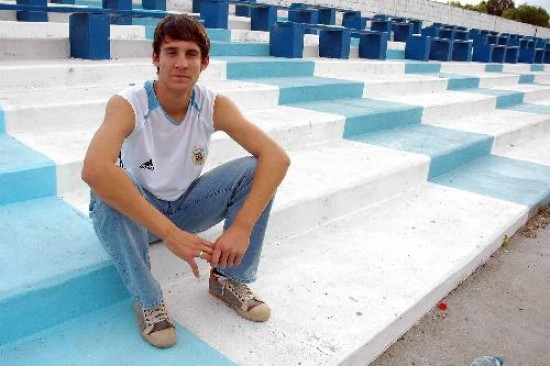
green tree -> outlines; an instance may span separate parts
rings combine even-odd
[[[486,9],[488,14],[499,16],[503,16],[502,15],[506,10],[515,8],[515,5],[513,0],[488,0],[486,4]]]
[[[466,4],[463,7],[464,9],[469,10],[481,12],[483,13],[487,13],[487,2],[485,1],[481,1],[480,3],[476,5]]]
[[[523,4],[518,7],[506,10],[503,14],[503,17],[509,19],[517,21],[534,25],[548,27],[550,18],[549,14],[541,7],[537,7],[525,4]]]

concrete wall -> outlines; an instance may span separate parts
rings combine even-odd
[[[537,36],[545,38],[550,37],[550,29],[512,21],[482,13],[466,10],[448,5],[449,4],[426,0],[292,0],[258,0],[258,2],[263,2],[287,6],[294,2],[303,2],[315,5],[330,6],[345,9],[360,10],[364,16],[370,16],[376,13],[382,13],[419,19],[430,22],[438,22],[473,28],[492,30],[501,32],[514,33]]]

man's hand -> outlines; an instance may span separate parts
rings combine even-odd
[[[174,254],[187,262],[191,268],[196,278],[199,278],[199,269],[197,264],[194,259],[199,256],[210,263],[214,248],[214,244],[203,239],[195,235],[176,228],[177,229],[173,230],[163,239],[166,245]]]
[[[210,263],[212,267],[220,266],[221,268],[235,266],[239,265],[250,243],[250,231],[234,225],[228,229],[216,240],[213,253],[210,258]]]

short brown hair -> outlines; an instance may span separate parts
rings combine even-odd
[[[171,39],[195,42],[199,46],[201,53],[201,59],[203,60],[209,55],[210,43],[205,27],[196,19],[186,14],[170,14],[164,18],[157,24],[154,35],[153,46],[154,53],[158,56],[160,52],[160,48],[162,43],[166,37],[170,37]]]

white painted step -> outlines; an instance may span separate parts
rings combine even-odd
[[[205,341],[240,365],[367,365],[411,327],[428,311],[492,254],[502,243],[504,235],[510,236],[526,221],[527,207],[437,185],[426,183],[417,188],[305,234],[265,243],[258,281],[251,286],[272,306],[272,318],[264,324],[245,322],[230,309],[207,294],[207,271],[203,272],[201,282],[188,276],[164,287],[169,310],[174,318]]]
[[[494,96],[466,92],[452,91],[444,91],[436,93],[431,93],[412,95],[397,95],[395,94],[378,98],[379,99],[386,100],[409,105],[423,106],[422,121],[425,123],[440,121],[446,119],[452,119],[459,115],[464,116],[471,116],[495,109],[496,99]]]
[[[69,27],[68,23],[45,22],[30,22],[8,21],[0,21],[0,37],[5,38],[38,38],[48,37],[65,38],[69,37]],[[145,27],[138,25],[110,25],[110,39],[145,39]]]
[[[314,76],[318,76],[339,78],[357,74],[374,75],[400,75],[405,74],[405,62],[397,60],[384,60],[352,59],[348,60],[321,58],[315,57],[305,59],[315,62]]]
[[[109,98],[127,85],[116,86],[76,88],[44,89],[31,90],[27,89],[19,89],[6,92],[0,92],[0,97],[4,111],[6,132],[13,133],[36,129],[54,130],[62,126],[69,128],[76,125],[85,126],[97,126],[103,119],[105,105]],[[242,109],[259,109],[277,106],[279,91],[277,87],[263,84],[259,84],[241,81],[226,80],[224,81],[209,81],[208,86],[216,92],[221,93],[231,98]]]
[[[104,60],[100,61],[77,59],[43,60],[28,60],[0,61],[0,80],[2,80],[2,90],[13,89],[40,88],[85,87],[93,87],[111,85],[119,86],[134,82],[156,78],[156,69],[152,63],[151,57],[129,58],[121,60]],[[199,80],[226,80],[226,62],[218,59],[211,59],[208,68],[201,75]]]
[[[289,151],[292,164],[283,183],[278,189],[266,237],[269,242],[317,228],[323,223],[349,214],[364,207],[387,199],[424,182],[427,176],[429,159],[427,157],[359,143],[342,141],[328,146],[311,147],[306,150]],[[170,258],[165,247],[161,245],[156,248],[153,261],[162,261],[163,265],[157,270],[162,284],[174,278],[189,275],[188,271],[177,258]],[[89,194],[87,188],[60,195],[67,202],[87,216]],[[221,233],[221,227],[217,226],[204,235],[212,240]]]
[[[493,152],[498,155],[527,161],[534,163],[550,166],[550,123],[546,123],[538,128],[537,130],[521,139],[522,140],[515,140],[511,143],[499,145]]]
[[[280,106],[268,109],[242,111],[246,116],[287,150],[296,150],[319,146],[337,144],[341,139],[344,127],[344,118],[340,116],[289,107]],[[14,137],[34,150],[43,154],[55,162],[58,183],[57,190],[60,195],[76,190],[81,190],[87,187],[79,178],[84,156],[90,141],[101,121],[99,118],[96,122],[85,125],[70,124],[52,127],[48,130],[38,128],[12,133]],[[211,147],[206,169],[210,169],[223,163],[239,157],[249,155],[244,150],[224,133],[218,132],[212,136]]]
[[[480,73],[485,71],[486,63],[470,62],[455,62],[451,61],[449,62],[441,62],[441,67],[440,71],[446,73],[463,74],[467,74],[471,72]]]
[[[497,153],[510,146],[515,146],[524,141],[529,141],[534,137],[544,133],[550,134],[550,115],[522,112],[507,110],[495,110],[477,115],[464,117],[458,116],[453,119],[445,119],[432,121],[426,124],[457,130],[488,135],[494,137],[493,148],[493,153]]]

